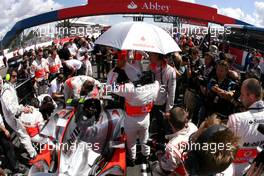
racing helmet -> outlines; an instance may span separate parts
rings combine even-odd
[[[76,122],[80,128],[83,127],[88,128],[86,127],[93,126],[94,123],[99,120],[102,109],[101,102],[99,99],[93,98],[89,98],[85,100],[84,101],[84,102],[79,104],[77,111],[76,118]]]

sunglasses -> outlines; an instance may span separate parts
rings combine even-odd
[[[11,75],[12,78],[16,78],[18,76],[16,75]]]

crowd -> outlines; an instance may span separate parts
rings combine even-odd
[[[166,144],[164,151],[155,151],[158,160],[153,166],[153,171],[158,175],[192,174],[197,175],[213,175],[224,171],[227,175],[232,171],[234,175],[243,175],[246,169],[250,166],[249,161],[256,157],[245,152],[256,151],[256,147],[263,147],[264,136],[256,130],[258,126],[264,119],[264,103],[262,99],[262,87],[264,71],[262,55],[254,50],[248,56],[243,70],[239,70],[235,56],[231,55],[225,44],[211,43],[209,48],[204,47],[204,44],[183,35],[177,41],[183,52],[164,55],[139,51],[120,51],[109,47],[94,45],[94,38],[75,38],[66,43],[54,44],[46,48],[40,48],[23,53],[21,64],[16,68],[10,67],[5,80],[0,79],[2,113],[1,122],[1,140],[0,144],[8,161],[8,168],[15,172],[19,171],[17,158],[12,144],[9,140],[11,129],[16,134],[31,158],[35,159],[37,152],[31,142],[45,143],[49,140],[38,135],[43,125],[55,109],[65,107],[65,101],[70,98],[78,99],[82,96],[93,98],[97,98],[102,94],[110,93],[114,100],[109,108],[119,108],[124,110],[126,114],[124,128],[127,135],[127,166],[134,166],[139,158],[136,151],[137,138],[141,144],[141,160],[149,160],[151,152],[147,144],[150,137],[157,143]],[[34,81],[34,91],[31,98],[31,103],[26,105],[19,104],[15,86],[18,79],[27,79],[31,77]],[[186,144],[194,142],[199,144],[210,143],[224,144],[223,149],[215,152],[200,150],[184,150]],[[263,171],[263,164],[256,163],[251,166],[251,171],[259,168],[259,172]],[[97,75],[95,75],[92,65],[93,61],[97,65]],[[109,86],[103,87],[103,82]],[[139,87],[141,91],[134,91]],[[124,88],[115,89],[119,86]]]

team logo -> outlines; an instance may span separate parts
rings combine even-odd
[[[132,2],[127,6],[129,10],[130,9],[137,9],[138,7],[135,3],[134,1],[130,1]]]

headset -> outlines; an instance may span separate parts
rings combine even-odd
[[[220,172],[220,171],[215,170],[215,168],[209,168],[206,170],[206,173],[204,173],[205,171],[203,170],[201,170],[201,165],[203,164],[201,161],[200,153],[199,151],[191,150],[192,151],[187,151],[187,158],[184,162],[185,167],[190,175],[201,175],[216,174]],[[197,143],[202,144],[210,140],[216,133],[221,132],[228,130],[228,129],[226,126],[222,125],[213,125],[205,130],[202,134],[202,135],[198,137],[198,139],[194,142]],[[220,169],[222,169],[221,167]]]
[[[7,71],[5,78],[6,81],[10,81],[11,80],[11,76],[12,72],[15,72],[13,71],[17,72],[17,70],[13,68],[9,68]]]
[[[11,79],[11,75],[8,73],[7,72],[5,79],[6,81],[10,81]]]

